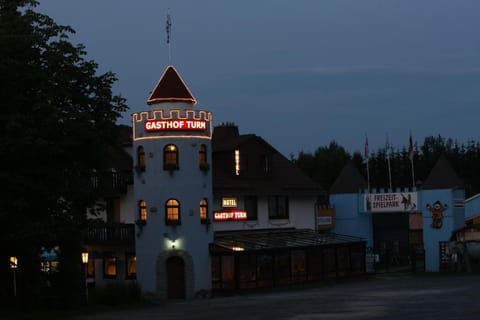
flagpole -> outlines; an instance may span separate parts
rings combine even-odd
[[[413,144],[412,135],[410,131],[409,139],[409,143],[408,156],[410,160],[411,164],[412,178],[412,188],[415,188],[414,168],[413,157]]]
[[[366,134],[365,135],[365,156],[366,160],[367,178],[367,188],[369,194],[370,192],[370,181],[369,164],[369,157],[368,142],[368,138]]]
[[[387,161],[389,177],[389,186],[391,191],[393,191],[392,184],[391,168],[390,159],[390,153],[389,151],[391,147],[390,148],[388,134],[387,132],[386,139],[386,151]]]
[[[169,58],[169,64],[171,65],[172,56],[171,51],[171,26],[172,26],[170,13],[170,9],[168,9],[167,18],[166,33],[167,31],[167,39]]]
[[[414,174],[414,170],[413,157],[411,160],[412,179],[412,188],[415,188],[415,181]]]

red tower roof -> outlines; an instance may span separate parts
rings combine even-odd
[[[195,104],[196,100],[193,96],[188,88],[180,76],[175,68],[171,65],[169,65],[164,72],[161,77],[151,94],[146,103],[150,105],[152,104],[162,102],[189,102]]]

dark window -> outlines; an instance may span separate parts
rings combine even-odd
[[[110,255],[106,254],[108,255],[105,255],[103,260],[104,268],[104,278],[109,279],[113,279],[117,277],[117,257]]]
[[[209,166],[207,160],[207,146],[203,144],[201,145],[200,145],[198,157],[199,157],[199,165],[200,169],[205,171],[209,169]]]
[[[268,201],[268,206],[269,218],[272,219],[288,219],[289,217],[288,197],[286,196],[269,196]]]
[[[165,210],[165,214],[166,224],[169,225],[179,225],[181,221],[180,218],[180,204],[178,200],[174,199],[170,199],[166,201]]]
[[[141,171],[145,171],[146,166],[145,161],[145,151],[143,146],[139,146],[137,149],[137,169]]]
[[[106,201],[106,208],[107,222],[112,223],[120,223],[120,199],[118,198],[108,198],[104,201]]]
[[[165,146],[163,151],[164,153],[164,170],[178,170],[179,168],[178,153],[178,147],[172,144],[168,144],[170,145]]]
[[[274,271],[275,277],[276,277],[279,284],[285,284],[290,283],[291,271],[291,266],[290,257],[289,253],[283,252],[282,252],[275,255],[274,262]]]
[[[302,282],[306,280],[307,273],[306,270],[306,258],[305,251],[301,250],[295,250],[291,251],[291,270],[292,280],[295,282]]]
[[[208,222],[208,202],[206,198],[200,200],[200,208],[199,206],[200,212],[200,220],[202,224],[207,224]]]
[[[129,279],[135,279],[136,277],[136,255],[133,253],[126,253],[126,259],[125,257],[126,267],[126,278]]]
[[[256,255],[239,255],[238,258],[238,275],[240,283],[240,288],[252,288],[256,287]]]
[[[257,197],[255,196],[245,196],[244,201],[244,208],[247,213],[247,220],[256,220],[258,219],[257,210]]]

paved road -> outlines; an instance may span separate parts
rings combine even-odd
[[[480,319],[480,275],[443,276],[435,275],[413,276],[412,275],[378,277],[362,280],[347,281],[329,286],[310,289],[289,290],[280,292],[244,295],[239,296],[166,303],[161,305],[146,308],[92,315],[82,319],[95,320],[114,319],[118,320],[169,319],[224,319],[228,320],[265,319],[299,320],[320,319],[336,320],[341,319],[408,319],[436,320],[451,319]]]

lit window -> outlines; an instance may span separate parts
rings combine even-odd
[[[240,152],[239,150],[235,150],[235,175],[240,175]]]
[[[91,258],[89,260],[88,258],[87,269],[87,277],[90,278],[94,278],[95,276],[95,259]]]
[[[143,146],[139,146],[137,149],[137,166],[138,170],[143,171],[145,171],[146,166],[145,161],[145,151]]]
[[[207,224],[208,222],[208,202],[205,198],[200,201],[200,219],[202,224]]]
[[[139,219],[142,221],[146,221],[147,219],[147,208],[146,201],[142,200],[140,200],[139,203]]]
[[[165,146],[163,151],[164,153],[164,170],[178,170],[179,168],[178,155],[178,149],[175,145],[171,144],[170,144],[166,146]]]
[[[203,144],[201,146],[200,144],[199,152],[198,157],[199,155],[199,166],[201,170],[208,170],[207,155],[207,146]]]
[[[286,196],[269,196],[268,199],[268,207],[269,219],[287,219],[289,218],[289,214],[288,197]]]
[[[166,211],[165,216],[167,225],[176,225],[180,224],[180,203],[175,199],[168,199],[166,203]]]
[[[131,253],[128,253],[127,252],[125,262],[126,260],[126,278],[129,279],[135,279],[136,277],[136,258],[135,254]]]
[[[104,259],[104,278],[116,278],[117,276],[117,257],[113,256],[105,256]]]

